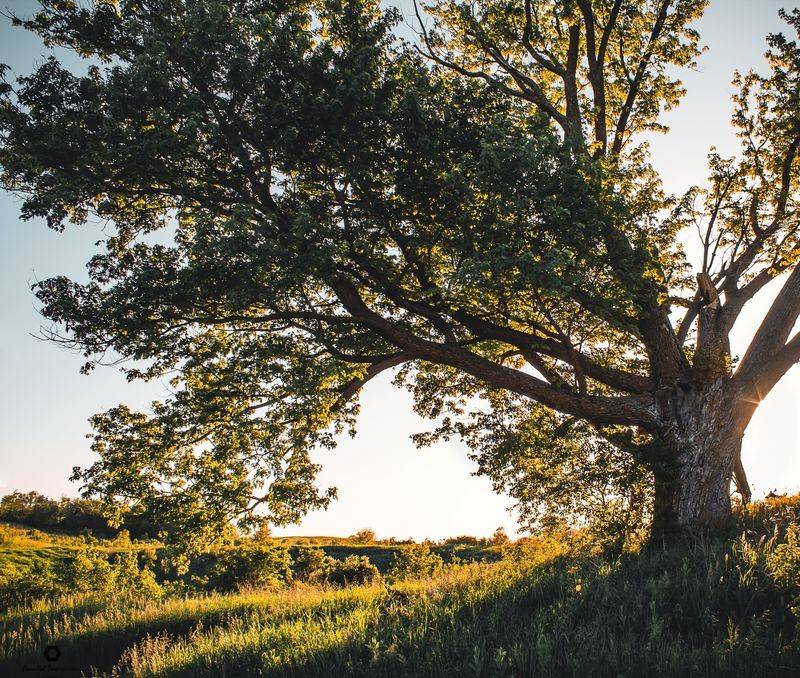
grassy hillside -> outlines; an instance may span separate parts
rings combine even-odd
[[[55,643],[61,652],[58,667],[137,676],[718,676],[800,676],[800,502],[795,498],[756,506],[740,518],[734,535],[684,546],[656,548],[611,562],[572,544],[537,541],[509,550],[503,562],[454,566],[433,577],[339,589],[300,585],[278,590],[151,600],[97,600],[89,596],[74,596],[7,611],[0,618],[0,676],[21,674],[21,667],[42,663],[42,648]]]
[[[0,522],[0,570],[7,565],[29,569],[51,568],[59,561],[63,561],[68,558],[86,542],[82,537],[65,533],[48,532],[20,525]],[[94,539],[98,547],[110,553],[134,550],[151,549],[161,546],[156,542],[131,542],[124,539]]]
[[[364,556],[383,573],[388,570],[396,554],[402,550],[404,546],[384,545],[324,544],[318,545],[327,555],[338,560],[343,560],[350,556]],[[501,549],[493,546],[473,545],[445,545],[431,548],[433,552],[439,554],[447,562],[457,559],[467,562],[493,562],[499,560],[501,556]]]
[[[0,521],[0,570],[5,563],[21,567],[49,567],[67,558],[85,543],[82,537],[72,534],[40,530],[21,525]],[[320,548],[329,556],[342,561],[349,556],[364,556],[383,573],[387,571],[395,555],[404,548],[403,544],[355,544],[346,537],[276,537],[271,539],[275,544],[289,548],[293,546],[309,546]],[[493,562],[500,559],[502,551],[499,547],[487,544],[450,543],[433,547],[433,551],[441,555],[446,562],[451,562],[455,559],[468,562]],[[130,543],[122,539],[100,539],[95,540],[98,546],[109,553],[114,553],[127,550],[160,549],[161,544],[154,541],[137,541]]]

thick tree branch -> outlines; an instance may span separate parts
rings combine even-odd
[[[765,380],[770,383],[770,375],[774,370],[776,357],[780,365],[780,357],[793,357],[793,349],[797,337],[785,345],[794,326],[800,316],[800,266],[796,265],[763,320],[744,356],[736,373],[736,379],[744,383],[758,383]]]
[[[504,389],[530,398],[559,411],[599,422],[648,427],[655,425],[655,418],[648,408],[652,403],[652,398],[645,396],[611,397],[591,396],[581,396],[555,388],[541,379],[487,360],[459,346],[434,342],[417,337],[406,329],[385,319],[370,309],[363,301],[354,285],[342,277],[330,283],[332,288],[348,312],[399,348],[430,362],[457,368],[475,377],[493,388]]]
[[[743,504],[747,504],[751,501],[752,493],[741,458],[741,450],[734,460],[734,482],[736,489],[740,496]]]
[[[749,370],[741,375],[737,373],[735,380],[740,396],[745,400],[756,405],[761,402],[784,375],[795,365],[800,361],[800,333],[798,333],[780,349],[765,359],[756,370]]]
[[[720,336],[718,332],[718,315],[720,311],[720,300],[718,292],[709,275],[704,271],[697,274],[698,290],[702,300],[702,304],[699,309],[698,316],[697,347],[696,358],[707,359],[710,354],[714,353],[719,344]]]
[[[594,116],[595,142],[599,145],[596,154],[597,158],[606,153],[608,140],[605,82],[605,59],[610,38],[617,21],[623,0],[615,0],[600,39],[599,46],[597,42],[595,24],[596,20],[591,0],[579,0],[578,5],[582,12],[585,30],[589,81],[592,88],[594,103]]]
[[[609,386],[614,389],[633,394],[642,394],[652,392],[655,388],[654,383],[649,377],[602,365],[568,345],[487,321],[460,310],[452,314],[453,318],[460,322],[470,330],[484,337],[502,341],[520,349],[540,353],[559,360],[567,364],[573,364],[577,360],[579,369],[588,377]]]
[[[334,406],[333,410],[339,410],[368,382],[375,377],[387,370],[415,359],[415,357],[412,353],[401,352],[369,365],[363,377],[353,378],[341,387],[341,395]]]

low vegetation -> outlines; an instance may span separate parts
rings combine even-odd
[[[74,593],[13,604],[0,617],[0,674],[9,675],[39,660],[46,645],[57,644],[63,665],[107,675],[158,676],[336,676],[340,675],[389,676],[567,676],[652,675],[793,676],[800,672],[800,498],[774,497],[739,511],[729,533],[684,544],[655,546],[610,557],[579,531],[554,532],[504,545],[502,561],[478,563],[446,562],[430,544],[408,545],[395,555],[391,566],[382,574],[362,555],[335,561],[317,546],[251,543],[193,562],[182,580],[183,588],[164,580],[149,589],[135,578],[162,571],[159,554],[152,565],[144,563],[145,545],[107,554],[109,569],[93,559],[109,542],[81,547],[72,562],[84,566],[84,578],[114,579],[116,590],[75,586]]]
[[[272,538],[261,532],[253,536],[242,536],[234,533],[216,549],[192,557],[154,540],[131,539],[126,530],[118,531],[115,537],[103,538],[84,530],[77,534],[47,532],[17,524],[0,523],[0,609],[39,599],[92,591],[96,594],[123,594],[130,590],[153,598],[178,594],[226,593],[246,589],[275,589],[298,583],[337,586],[362,585],[384,575],[395,578],[432,573],[438,568],[424,568],[418,554],[423,552],[433,563],[489,562],[501,559],[501,549],[489,540],[447,541],[417,545],[410,541],[389,540],[369,543],[359,536],[347,538]]]
[[[92,499],[63,497],[57,500],[49,498],[37,492],[22,492],[16,491],[0,498],[0,521],[17,524],[36,529],[69,533],[85,532],[105,537],[113,537],[124,531],[134,538],[155,538],[160,531],[148,513],[137,506],[127,506],[121,513],[122,523],[117,526],[111,524],[104,512],[101,502]]]

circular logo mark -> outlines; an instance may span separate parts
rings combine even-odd
[[[60,649],[54,645],[50,645],[45,648],[43,655],[47,662],[53,662],[58,661],[61,655]]]

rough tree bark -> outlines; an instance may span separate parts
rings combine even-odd
[[[750,492],[741,462],[742,438],[756,406],[744,398],[728,374],[707,385],[697,386],[688,384],[672,393],[660,403],[661,419],[665,424],[656,446],[662,452],[651,465],[656,481],[653,534],[658,539],[679,533],[701,531],[723,523],[731,514],[731,486],[732,480],[744,503],[750,500]]]

